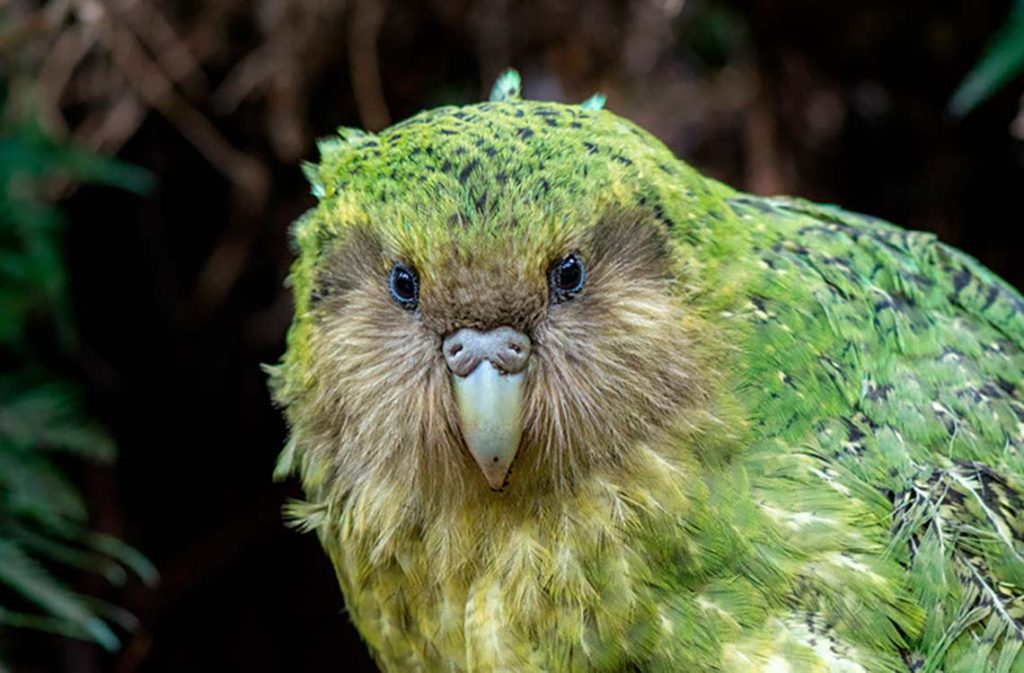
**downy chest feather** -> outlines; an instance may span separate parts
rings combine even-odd
[[[864,561],[872,542],[855,529],[835,531],[834,523],[855,513],[837,497],[811,517],[802,517],[775,498],[768,484],[748,483],[748,471],[739,465],[715,476],[694,463],[675,463],[644,447],[640,459],[616,476],[596,475],[569,498],[537,499],[513,509],[501,494],[430,518],[389,508],[380,491],[352,492],[334,521],[319,530],[337,569],[349,613],[385,671],[619,671],[630,665],[646,670],[751,670],[751,661],[767,665],[778,657],[797,666],[815,662],[825,671],[834,670],[814,653],[814,643],[828,637],[852,664],[878,656],[859,649],[826,626],[808,632],[808,616],[840,586],[863,585],[858,620],[912,624],[911,608],[897,586],[891,564]],[[782,470],[814,469],[790,457],[781,457],[772,478]]]

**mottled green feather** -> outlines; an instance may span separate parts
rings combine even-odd
[[[892,552],[908,569],[905,580],[928,615],[925,632],[909,649],[917,670],[1020,670],[1022,580],[1020,486],[1024,411],[1020,390],[1024,361],[1024,304],[1018,294],[968,257],[938,242],[933,235],[900,229],[874,219],[791,199],[756,199],[740,195],[730,203],[760,234],[752,251],[761,272],[751,287],[750,311],[759,325],[754,342],[764,357],[751,361],[751,378],[765,382],[775,369],[781,382],[763,400],[765,431],[793,436],[808,432],[839,483],[869,485],[884,497],[876,498],[880,515],[892,517]]]
[[[431,110],[376,135],[345,129],[321,146],[321,162],[306,168],[320,204],[294,226],[299,256],[292,271],[297,310],[283,364],[272,372],[276,397],[286,408],[293,436],[281,459],[279,473],[298,472],[310,500],[292,510],[322,541],[336,568],[349,612],[383,669],[473,671],[1019,671],[1024,595],[1021,445],[1024,441],[1024,299],[970,258],[926,235],[836,208],[793,199],[751,197],[700,176],[645,132],[605,110],[518,100],[518,76],[500,79],[489,103]],[[520,269],[522,278],[545,266],[552,242],[584,240],[611,211],[655,220],[671,251],[670,301],[679,313],[637,305],[632,321],[685,321],[700,391],[669,434],[653,434],[608,462],[565,471],[566,483],[495,494],[461,478],[463,463],[408,473],[403,452],[379,469],[359,444],[336,446],[337,426],[363,421],[326,410],[339,382],[324,374],[321,360],[357,350],[376,333],[355,333],[353,343],[326,343],[324,335],[338,317],[325,310],[332,296],[349,312],[353,287],[336,266],[369,230],[386,253],[416,266],[425,289],[450,281],[446,257]],[[367,355],[348,376],[391,371]],[[515,240],[516,258],[500,257],[507,240]],[[378,438],[370,426],[351,436]],[[415,417],[428,430],[436,419]]]

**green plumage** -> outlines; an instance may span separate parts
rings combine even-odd
[[[296,225],[296,319],[273,387],[293,429],[279,472],[300,474],[309,499],[292,512],[319,535],[334,564],[353,620],[385,670],[516,671],[1023,671],[1024,498],[1024,299],[973,260],[924,233],[910,232],[872,218],[795,199],[751,197],[700,176],[631,123],[595,108],[518,100],[518,78],[502,78],[489,103],[427,111],[376,136],[348,130],[322,144],[322,162],[307,169],[321,204]],[[464,325],[513,325],[532,335],[536,353],[523,443],[508,486],[501,494],[486,489],[455,432],[439,337]],[[549,302],[545,282],[550,262],[571,250],[588,262],[588,284],[572,305]],[[396,258],[419,270],[420,306],[412,313],[389,304],[387,272]]]

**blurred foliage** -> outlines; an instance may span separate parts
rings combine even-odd
[[[100,574],[113,584],[124,583],[130,569],[148,582],[156,579],[154,567],[140,554],[114,538],[90,530],[85,502],[63,464],[65,455],[92,462],[109,463],[116,455],[111,438],[87,415],[79,387],[47,369],[45,351],[69,351],[75,341],[68,302],[63,247],[64,222],[59,209],[52,204],[55,190],[80,181],[108,184],[140,193],[150,188],[151,176],[143,171],[56,143],[34,121],[0,121],[0,363],[0,512],[0,627],[29,628],[92,641],[113,650],[119,643],[110,623],[132,629],[134,618],[123,610],[72,590],[64,578],[76,570]]]
[[[1024,0],[1016,0],[1006,21],[989,42],[983,55],[955,91],[949,104],[950,111],[955,115],[962,117],[990,97],[999,89],[1024,72]]]

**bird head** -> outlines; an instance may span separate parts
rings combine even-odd
[[[294,438],[281,467],[301,471],[308,489],[345,489],[371,481],[423,499],[451,498],[472,492],[488,498],[569,488],[589,471],[620,467],[638,444],[655,442],[693,424],[707,399],[705,307],[693,278],[710,270],[694,261],[693,246],[714,243],[708,221],[722,205],[713,188],[647,133],[606,110],[514,99],[426,111],[377,135],[348,130],[321,144],[322,161],[307,168],[320,204],[297,223],[294,232],[299,255],[291,274],[297,308],[285,358],[275,381],[277,399],[286,407]]]

